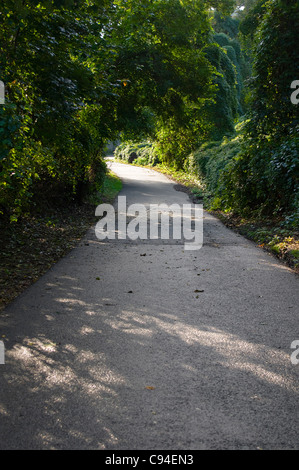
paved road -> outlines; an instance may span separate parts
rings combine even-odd
[[[41,279],[28,289],[0,315],[0,334],[5,335],[6,365],[0,365],[0,449],[146,449],[150,450],[239,449],[299,449],[298,425],[299,367],[291,363],[291,343],[299,338],[299,280],[290,270],[250,242],[227,229],[216,219],[205,213],[203,249],[187,252],[179,241],[163,242],[98,241],[92,228],[79,246],[47,272]],[[112,163],[113,170],[124,179],[122,195],[126,195],[128,203],[144,202],[188,203],[187,195],[174,190],[173,185],[166,177],[149,170]]]

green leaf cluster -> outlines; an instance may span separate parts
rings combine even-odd
[[[114,59],[114,52],[103,33],[108,27],[110,2],[60,1],[19,1],[3,0],[0,9],[0,48],[0,77],[6,88],[6,102],[0,109],[0,133],[1,137],[0,152],[0,212],[14,220],[46,191],[47,197],[58,192],[79,197],[83,186],[91,183],[100,186],[105,169],[101,158],[104,144],[115,131],[114,103],[116,99],[114,92],[116,84],[110,82],[108,70]]]

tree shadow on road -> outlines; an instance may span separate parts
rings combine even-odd
[[[287,327],[272,320],[280,313],[274,297],[272,305],[265,305],[261,317],[251,316],[251,312],[262,299],[252,295],[249,284],[242,295],[237,284],[244,281],[237,278],[235,294],[244,296],[244,310],[229,315],[230,304],[221,296],[226,287],[225,281],[215,293],[218,277],[209,280],[208,271],[201,299],[194,293],[186,300],[187,286],[175,290],[176,280],[169,277],[169,291],[163,295],[159,291],[159,280],[148,289],[144,297],[135,297],[134,291],[120,293],[107,283],[93,277],[83,285],[75,268],[72,276],[63,274],[64,263],[39,281],[41,296],[34,297],[34,285],[22,295],[21,301],[11,304],[3,317],[7,351],[6,364],[1,371],[0,409],[1,425],[0,448],[5,449],[178,449],[217,449],[298,448],[298,369],[290,363],[290,351],[280,344],[283,334],[290,334],[290,321],[297,325],[289,310],[280,315],[289,323]],[[97,301],[90,302],[90,291],[98,289]],[[169,276],[166,264],[161,276]],[[251,273],[249,269],[244,275],[248,281]],[[174,258],[172,268],[179,262]],[[185,270],[182,263],[177,269]],[[264,269],[271,270],[271,263]]]

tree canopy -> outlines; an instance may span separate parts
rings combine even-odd
[[[105,170],[102,156],[107,142],[116,139],[151,139],[160,159],[177,168],[183,168],[189,155],[209,140],[218,141],[234,135],[236,121],[247,113],[250,122],[246,129],[251,146],[256,139],[264,144],[288,137],[294,142],[298,121],[297,108],[290,103],[290,83],[297,78],[298,49],[296,43],[298,19],[298,2],[278,0],[267,2],[263,0],[56,0],[2,0],[0,8],[0,78],[6,86],[5,104],[0,106],[0,213],[14,220],[41,195],[61,194],[80,199],[86,190],[100,187]],[[236,181],[237,189],[232,191],[234,198],[244,190],[244,201],[261,201],[260,195],[270,191],[258,190],[249,174],[258,175],[259,181],[270,181],[266,173],[276,180],[263,164],[268,158],[257,158],[257,165],[261,171],[247,170],[257,154],[253,147],[233,167],[235,172],[229,172],[227,189]],[[297,180],[292,176],[292,188]]]
[[[210,41],[211,28],[209,13],[211,7],[226,12],[230,12],[234,3],[230,0],[193,1],[189,0],[144,0],[140,1],[120,0],[113,2],[109,0],[84,1],[66,0],[29,1],[23,0],[4,0],[0,6],[1,40],[0,76],[6,87],[6,103],[0,108],[1,160],[0,205],[2,213],[8,213],[14,220],[34,195],[37,187],[62,188],[67,192],[79,195],[85,183],[100,184],[104,169],[101,158],[106,143],[121,133],[128,136],[160,134],[156,122],[164,126],[164,135],[174,129],[184,129],[193,138],[193,146],[198,140],[196,133],[204,135],[211,124],[205,120],[204,105],[216,95],[213,80],[215,68],[207,58],[205,47]]]

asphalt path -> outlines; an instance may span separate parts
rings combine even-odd
[[[293,272],[259,247],[225,227],[219,220],[204,212],[204,235],[202,249],[187,250],[182,240],[97,240],[93,226],[78,246],[0,313],[0,330],[5,346],[5,364],[0,366],[0,449],[194,450],[219,449],[299,449],[298,427],[299,421],[299,366],[291,362],[292,342],[299,339],[299,279]],[[140,203],[149,208],[152,203],[189,204],[188,195],[174,189],[174,184],[165,176],[154,171],[112,162],[111,167],[123,180],[122,196],[126,196],[128,204]]]

